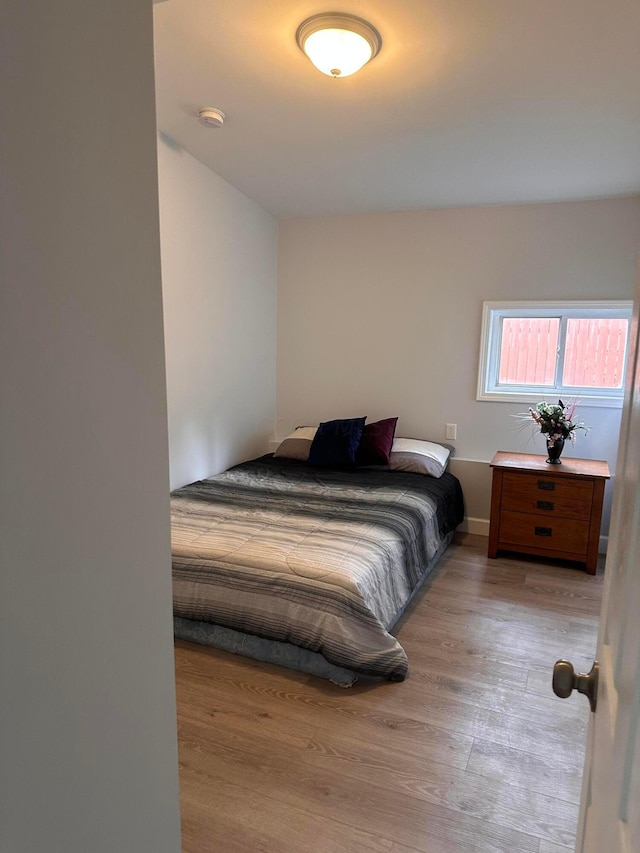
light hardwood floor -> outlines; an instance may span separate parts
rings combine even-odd
[[[589,702],[579,694],[559,701],[550,688],[554,660],[566,656],[582,671],[589,670],[594,657],[602,583],[602,565],[595,576],[535,559],[486,558],[486,538],[467,536],[451,547],[400,623],[397,634],[409,657],[410,675],[404,683],[357,686],[346,690],[315,678],[199,646],[176,642],[176,663],[183,842],[184,853],[351,853],[469,853],[475,851],[562,853],[574,847]]]

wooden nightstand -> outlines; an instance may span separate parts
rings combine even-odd
[[[544,456],[498,451],[492,460],[493,476],[488,557],[495,558],[500,550],[512,551],[585,563],[587,573],[595,574],[597,561],[605,482],[610,476],[607,461],[563,458],[561,465],[548,465]]]

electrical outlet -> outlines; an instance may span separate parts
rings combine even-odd
[[[456,440],[457,436],[457,424],[448,423],[446,426],[446,438],[450,440]]]

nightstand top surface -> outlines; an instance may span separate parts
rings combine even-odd
[[[600,477],[606,479],[610,478],[609,466],[605,460],[592,460],[568,457],[563,456],[560,465],[547,464],[545,456],[538,454],[532,454],[498,451],[490,463],[491,467],[535,472],[555,475]]]

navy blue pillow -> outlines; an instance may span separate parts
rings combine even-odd
[[[341,419],[320,423],[310,449],[308,463],[313,466],[324,467],[338,467],[353,466],[363,433],[366,417],[361,418]]]

